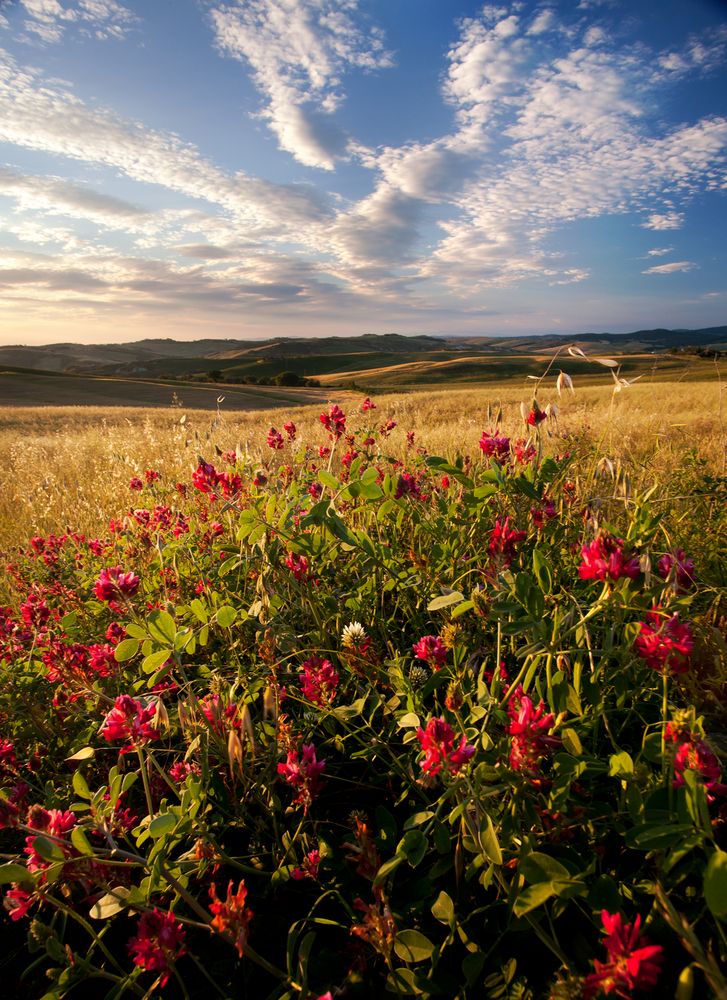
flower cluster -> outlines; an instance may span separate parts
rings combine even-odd
[[[240,880],[237,891],[233,892],[233,882],[229,881],[225,900],[219,900],[215,883],[210,886],[209,893],[211,901],[209,908],[214,915],[211,925],[218,933],[231,939],[241,959],[244,955],[244,949],[248,939],[250,922],[253,916],[252,910],[246,906],[247,889],[243,880]]]
[[[616,582],[621,578],[636,579],[640,573],[640,566],[638,556],[625,552],[625,543],[623,539],[617,538],[607,533],[603,533],[588,545],[583,545],[581,550],[582,562],[579,568],[580,578],[584,580],[594,580]]]
[[[445,665],[447,657],[447,649],[439,636],[428,635],[421,638],[412,648],[416,658],[425,662],[434,670],[438,671]]]
[[[536,709],[530,698],[523,693],[522,688],[518,686],[508,704],[508,710],[510,721],[507,731],[511,738],[511,744],[509,758],[511,767],[515,770],[533,774],[537,772],[541,758],[552,749],[560,746],[560,739],[549,734],[555,723],[554,715],[545,711],[545,703],[541,700]]]
[[[306,660],[302,666],[300,676],[301,690],[304,697],[308,700],[320,706],[331,705],[335,698],[339,682],[339,675],[330,661],[317,656],[313,656]]]
[[[186,953],[185,944],[186,935],[183,927],[170,912],[163,912],[156,909],[145,913],[140,918],[136,936],[130,939],[128,946],[134,963],[147,971],[160,973],[160,987],[166,985],[174,963]]]
[[[324,785],[321,776],[326,766],[326,760],[317,760],[316,749],[313,744],[304,744],[302,748],[302,756],[299,761],[298,751],[293,749],[288,752],[286,762],[277,764],[277,773],[297,792],[294,800],[295,804],[302,805],[306,814],[314,798],[318,796]]]
[[[94,587],[94,594],[99,600],[109,602],[121,596],[129,598],[135,595],[140,585],[140,577],[130,571],[125,572],[121,566],[102,569]]]
[[[122,755],[138,748],[148,741],[158,739],[160,734],[152,723],[157,718],[157,706],[155,702],[145,707],[140,701],[127,694],[117,697],[113,708],[106,716],[100,730],[102,736],[109,742],[128,741],[121,751]]]
[[[689,665],[689,657],[693,648],[693,638],[689,624],[679,622],[679,615],[675,614],[668,618],[661,616],[657,608],[648,613],[646,622],[639,623],[639,633],[634,641],[634,649],[647,665],[658,672],[675,675],[686,672]]]
[[[607,961],[594,960],[594,972],[587,976],[584,982],[583,997],[587,1000],[603,993],[612,993],[627,1000],[631,1000],[634,990],[649,990],[656,985],[660,973],[663,949],[658,945],[651,945],[640,932],[640,916],[636,917],[633,924],[625,923],[619,913],[611,914],[603,909],[601,916],[603,927],[607,935],[604,941],[607,953]]]
[[[336,403],[330,407],[328,412],[320,414],[320,421],[329,433],[337,439],[341,437],[345,431],[346,425],[346,416]]]
[[[461,737],[456,747],[454,742],[455,736],[454,731],[444,718],[431,718],[427,724],[426,729],[418,728],[416,734],[425,756],[420,766],[424,772],[432,776],[439,774],[443,770],[455,776],[475,753],[475,747],[468,744],[465,736]]]

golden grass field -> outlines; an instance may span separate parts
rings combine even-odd
[[[0,407],[0,550],[6,557],[32,534],[71,529],[103,535],[109,519],[135,504],[128,487],[129,479],[150,467],[160,471],[167,483],[188,478],[200,455],[214,462],[215,448],[240,450],[261,466],[283,460],[266,446],[266,429],[292,418],[298,424],[300,445],[318,446],[325,438],[317,416],[322,410],[320,389],[314,405],[227,413],[224,401],[218,414],[167,407],[163,409],[83,406],[45,407]],[[558,422],[548,421],[547,447],[556,452],[585,449],[591,457],[590,468],[594,472],[605,457],[627,469],[632,490],[659,483],[661,503],[684,492],[682,469],[701,460],[705,471],[724,476],[727,457],[725,381],[637,383],[616,394],[604,376],[602,384],[588,386],[558,399],[551,379],[539,391],[540,406],[550,401],[559,404]],[[493,426],[494,415],[501,407],[503,432],[516,437],[524,433],[519,405],[532,397],[532,383],[513,385],[430,390],[374,396],[378,408],[369,414],[360,414],[361,395],[335,390],[330,397],[347,411],[351,429],[393,418],[398,425],[387,440],[389,454],[401,458],[406,452],[406,431],[412,430],[429,453],[452,457],[459,452],[479,460],[478,440],[483,429]]]

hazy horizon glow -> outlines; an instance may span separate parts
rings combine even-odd
[[[122,0],[0,0],[0,344],[121,341],[155,337],[257,338],[394,332],[450,335],[568,333],[724,325],[727,321],[727,12],[717,0],[524,2],[489,5],[460,0],[179,0],[172,5]]]

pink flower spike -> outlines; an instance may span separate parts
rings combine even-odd
[[[421,763],[422,770],[432,776],[439,774],[443,770],[455,776],[475,753],[475,748],[466,742],[466,738],[462,736],[458,745],[454,746],[454,731],[444,718],[431,718],[428,722],[425,730],[417,728],[417,737],[426,755]]]
[[[140,701],[128,695],[120,695],[116,700],[113,708],[106,716],[100,730],[102,736],[109,742],[128,741],[126,745],[120,750],[122,754],[128,753],[150,740],[158,739],[160,735],[159,731],[151,724],[157,713],[157,708],[155,704],[144,707]]]
[[[121,596],[128,598],[133,596],[139,590],[140,578],[132,572],[125,572],[120,565],[101,570],[99,577],[94,586],[94,594],[100,600],[109,602]]]
[[[651,944],[640,933],[640,916],[631,924],[625,923],[620,914],[610,914],[605,909],[601,914],[602,925],[607,935],[604,942],[607,953],[607,962],[593,961],[595,972],[585,977],[583,993],[584,1000],[588,1000],[601,994],[614,993],[625,1000],[630,1000],[635,990],[649,990],[655,986],[659,977],[663,955],[663,947]]]
[[[444,666],[447,656],[447,650],[439,636],[428,635],[421,638],[412,648],[416,658],[425,661],[433,670],[438,671]]]
[[[130,939],[128,946],[135,964],[147,971],[161,973],[159,984],[162,988],[169,979],[172,964],[185,954],[185,930],[171,912],[162,912],[155,908],[153,911],[144,913],[139,920],[137,935]]]

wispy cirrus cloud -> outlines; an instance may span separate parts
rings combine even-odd
[[[658,257],[663,256],[674,251],[674,246],[667,246],[665,247],[661,247],[649,249],[647,252],[647,257]]]
[[[359,0],[236,0],[231,3],[212,5],[210,14],[217,45],[221,52],[247,63],[251,68],[254,82],[264,99],[263,116],[278,139],[280,147],[305,165],[331,170],[346,151],[348,139],[332,116],[344,99],[341,87],[343,72],[352,69],[372,70],[392,66],[392,55],[386,50],[383,34],[375,25],[361,26],[354,18]]]

